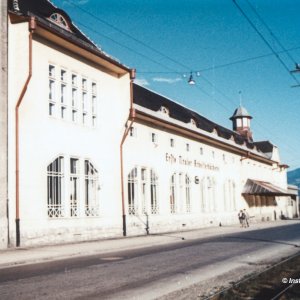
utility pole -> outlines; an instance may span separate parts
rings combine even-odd
[[[7,7],[7,0],[2,0],[1,3],[0,20],[1,24],[0,29],[1,27],[0,54],[0,67],[1,65],[0,74],[0,249],[7,248],[8,244],[8,167],[7,169],[8,163],[8,26],[7,22],[8,18]]]

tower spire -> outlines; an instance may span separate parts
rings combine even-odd
[[[248,139],[247,140],[251,142],[253,141],[252,134],[250,126],[250,121],[252,117],[242,105],[241,100],[241,96],[240,98],[240,105],[234,112],[231,118],[230,119],[233,123],[233,130],[235,131],[244,137]]]

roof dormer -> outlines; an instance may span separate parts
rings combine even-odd
[[[57,12],[53,12],[48,19],[52,22],[56,24],[58,26],[69,31],[71,31],[70,26],[68,23],[68,22],[64,16],[61,13]]]
[[[159,111],[163,114],[169,116],[169,109],[167,107],[163,106],[161,106]]]

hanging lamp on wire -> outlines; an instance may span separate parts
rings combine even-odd
[[[194,80],[194,76],[198,77],[200,76],[200,72],[198,70],[197,72],[191,71],[190,74],[188,81],[187,81],[189,85],[195,85],[196,83],[195,78]],[[184,73],[183,77],[187,77],[186,73],[185,75]]]
[[[189,85],[195,85],[196,83],[194,79],[193,80],[193,75],[191,71],[190,76],[188,82]]]

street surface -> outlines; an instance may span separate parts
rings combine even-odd
[[[185,233],[165,235],[166,239],[178,236],[178,242],[164,245],[153,245],[152,247],[79,257],[56,261],[19,266],[0,269],[0,300],[29,299],[152,299],[161,297],[165,299],[180,299],[181,292],[185,290],[185,299],[196,299],[198,294],[208,288],[228,283],[228,281],[253,271],[258,267],[300,251],[300,223],[296,222],[294,224],[253,231],[241,228],[241,232],[213,237],[202,238],[199,236],[182,239]],[[205,289],[194,288],[205,282]],[[190,291],[190,296],[186,291]]]

